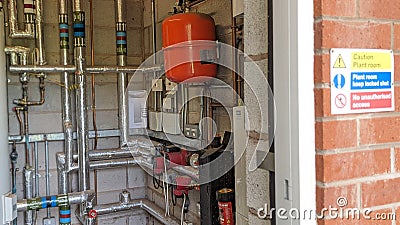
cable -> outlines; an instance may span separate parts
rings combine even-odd
[[[166,162],[166,158],[164,155],[164,168],[165,170],[164,175],[164,179],[165,185],[164,183],[165,188],[164,192],[166,208],[165,214],[166,216],[170,216],[169,203],[169,191],[168,178]]]
[[[156,175],[154,171],[155,171],[155,165],[153,162],[153,168],[152,172],[153,184],[155,189],[164,188],[161,184],[161,177],[159,174],[157,179],[156,176]]]
[[[171,197],[173,206],[176,206],[177,204],[177,198],[174,194],[174,189],[176,189],[176,181],[173,181],[175,182],[171,184]]]
[[[184,211],[186,203],[186,195],[184,192],[183,196],[184,195],[182,207],[181,216],[181,225],[183,225],[184,219]]]

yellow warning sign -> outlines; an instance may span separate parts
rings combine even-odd
[[[336,60],[334,65],[333,68],[346,68],[346,66],[344,62],[343,58],[341,54],[340,53]]]
[[[391,69],[392,65],[391,58],[391,53],[387,52],[352,52],[351,57],[351,69],[360,70],[358,69],[366,70],[387,69]]]

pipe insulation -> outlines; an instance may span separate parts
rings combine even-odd
[[[164,211],[158,206],[154,203],[146,199],[142,199],[140,200],[134,200],[126,204],[119,203],[104,205],[100,205],[95,207],[94,209],[97,213],[98,215],[102,215],[136,209],[141,209],[145,211],[155,218],[156,219],[163,224],[168,225],[179,225],[180,223],[177,219],[170,217],[164,216]]]
[[[86,68],[86,61],[85,54],[86,50],[85,37],[85,15],[84,11],[81,11],[81,1],[77,0],[73,0],[73,17],[74,39],[74,49],[75,65],[76,69],[75,74],[75,85],[77,86],[76,93],[76,103],[77,133],[77,137],[79,161],[79,187],[80,191],[90,190],[89,167],[89,159],[88,155],[89,151],[88,132],[87,95],[87,91],[86,87],[87,83]]]
[[[11,187],[10,160],[8,153],[9,146],[8,145],[8,129],[6,129],[8,126],[8,112],[7,107],[8,103],[7,96],[7,82],[6,63],[6,59],[5,52],[0,52],[0,127],[3,129],[0,129],[0,178],[1,182],[0,189],[0,195],[3,195],[11,191]],[[5,39],[4,12],[3,10],[0,10],[0,48],[5,49]],[[5,224],[3,221],[3,215],[4,205],[3,201],[0,201],[0,224]]]
[[[17,4],[16,0],[8,0],[8,15],[10,31],[10,37],[13,38],[26,38],[33,39],[34,37],[34,7],[33,2],[34,1],[30,0],[24,2],[27,7],[24,8],[25,16],[25,30],[19,30],[18,24],[17,11]]]
[[[89,152],[89,157],[91,161],[95,161],[111,159],[131,158],[135,155],[133,153],[131,150],[123,148],[116,148],[118,149],[102,150],[94,150]]]
[[[127,63],[127,43],[126,20],[126,4],[125,0],[115,0],[116,30],[116,42],[117,66],[125,67]],[[124,72],[118,72],[118,104],[119,108],[118,113],[119,119],[120,139],[120,146],[125,146],[128,142],[128,113],[127,94],[126,96],[127,88],[127,74]]]
[[[133,159],[116,159],[112,160],[98,161],[90,162],[90,169],[94,170],[112,168],[123,167],[135,165],[139,165],[142,161],[141,159],[135,159],[131,158]]]
[[[71,92],[70,88],[71,84],[69,74],[68,72],[61,72],[60,79],[64,84],[61,88],[62,118],[63,117],[64,144],[64,152],[66,157],[66,161],[63,168],[58,168],[61,177],[57,178],[63,182],[59,182],[59,193],[64,194],[68,193],[70,189],[69,184],[69,174],[68,172],[73,162],[72,155],[73,157],[73,130],[71,96]],[[60,62],[63,66],[67,66],[69,62],[69,30],[67,4],[67,0],[59,0],[59,22],[60,44]],[[63,210],[67,210],[67,208],[63,206]]]
[[[24,199],[17,202],[17,211],[21,211],[34,210],[50,208],[54,207],[58,207],[66,205],[80,204],[91,200],[94,193],[91,191],[85,191],[81,192],[77,192],[66,194],[54,195],[50,196],[40,197],[29,199]]]
[[[36,55],[35,64],[42,65],[48,64],[47,63],[45,58],[44,41],[44,36],[42,16],[43,4],[42,0],[35,0],[35,9],[36,15],[35,24],[35,28],[36,38],[35,43],[37,50]]]
[[[162,66],[160,65],[155,65],[155,66],[139,68],[130,66],[87,66],[85,72],[94,74],[111,73],[130,73],[141,72],[148,73],[160,71]],[[76,71],[76,67],[74,65],[54,66],[44,65],[46,66],[18,66],[12,65],[14,66],[10,66],[9,71],[13,73],[60,73],[64,72],[73,73]]]

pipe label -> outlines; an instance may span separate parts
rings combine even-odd
[[[127,55],[127,40],[126,27],[126,23],[124,22],[119,22],[117,23],[116,24],[116,49],[117,55]]]

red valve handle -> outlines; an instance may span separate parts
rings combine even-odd
[[[98,215],[96,210],[90,210],[88,214],[89,218],[96,218],[97,216]]]

